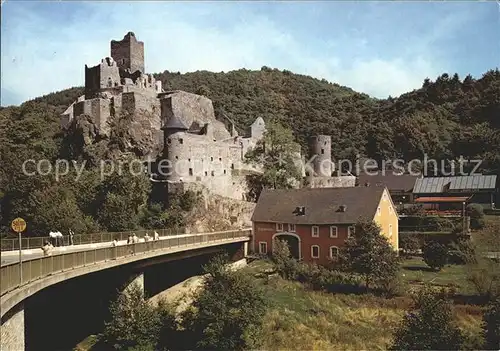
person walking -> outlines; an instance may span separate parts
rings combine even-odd
[[[132,240],[133,238],[133,243],[138,243],[139,241],[139,240],[136,234],[134,232],[133,235]]]
[[[71,228],[69,231],[69,245],[74,245],[74,240],[73,242],[74,237],[74,233]]]
[[[51,242],[53,246],[57,246],[57,233],[52,231],[49,232],[50,242]]]
[[[155,242],[157,240],[159,240],[159,235],[156,230],[154,233],[154,238]]]

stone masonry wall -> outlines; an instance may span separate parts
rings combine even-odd
[[[138,70],[145,74],[144,59],[144,43],[136,39],[134,33],[128,32],[121,41],[111,40],[111,55],[118,64],[120,68],[125,69],[129,68],[132,73]]]
[[[0,341],[0,349],[3,351],[25,351],[25,331],[24,306],[20,304],[7,313],[2,319]]]

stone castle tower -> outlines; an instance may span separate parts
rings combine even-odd
[[[310,138],[311,156],[316,156],[313,162],[313,170],[316,175],[322,177],[330,177],[332,174],[332,168],[331,145],[331,136],[325,135],[318,135]]]
[[[128,32],[121,41],[112,40],[110,44],[111,46],[111,56],[117,64],[119,68],[125,71],[128,69],[131,74],[139,70],[141,73],[145,73],[144,54],[144,43],[137,40],[133,32]]]

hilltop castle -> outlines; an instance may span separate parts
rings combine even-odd
[[[117,116],[130,115],[132,129],[129,133],[150,140],[150,148],[143,156],[152,156],[166,159],[170,165],[170,171],[166,178],[169,192],[180,192],[190,189],[206,188],[211,193],[241,200],[245,198],[247,192],[246,175],[261,172],[259,168],[244,163],[244,155],[263,137],[265,130],[265,121],[260,117],[256,118],[245,136],[239,136],[233,121],[224,116],[215,116],[212,101],[206,97],[182,91],[163,91],[162,82],[155,79],[152,74],[145,74],[144,53],[144,43],[136,39],[134,33],[128,32],[121,41],[111,41],[111,57],[104,58],[96,67],[85,67],[85,94],[78,98],[61,116],[61,126],[66,129],[81,115],[90,116],[97,132],[102,137],[109,137],[111,121]],[[304,177],[309,172],[308,183],[310,187],[354,186],[355,177],[332,177],[332,169],[321,165],[322,161],[331,160],[331,137],[321,135],[312,139],[312,148],[317,157],[311,170],[302,169]],[[302,157],[297,152],[297,161]]]

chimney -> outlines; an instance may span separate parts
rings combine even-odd
[[[345,205],[340,205],[339,210],[341,212],[346,212],[347,206]]]

